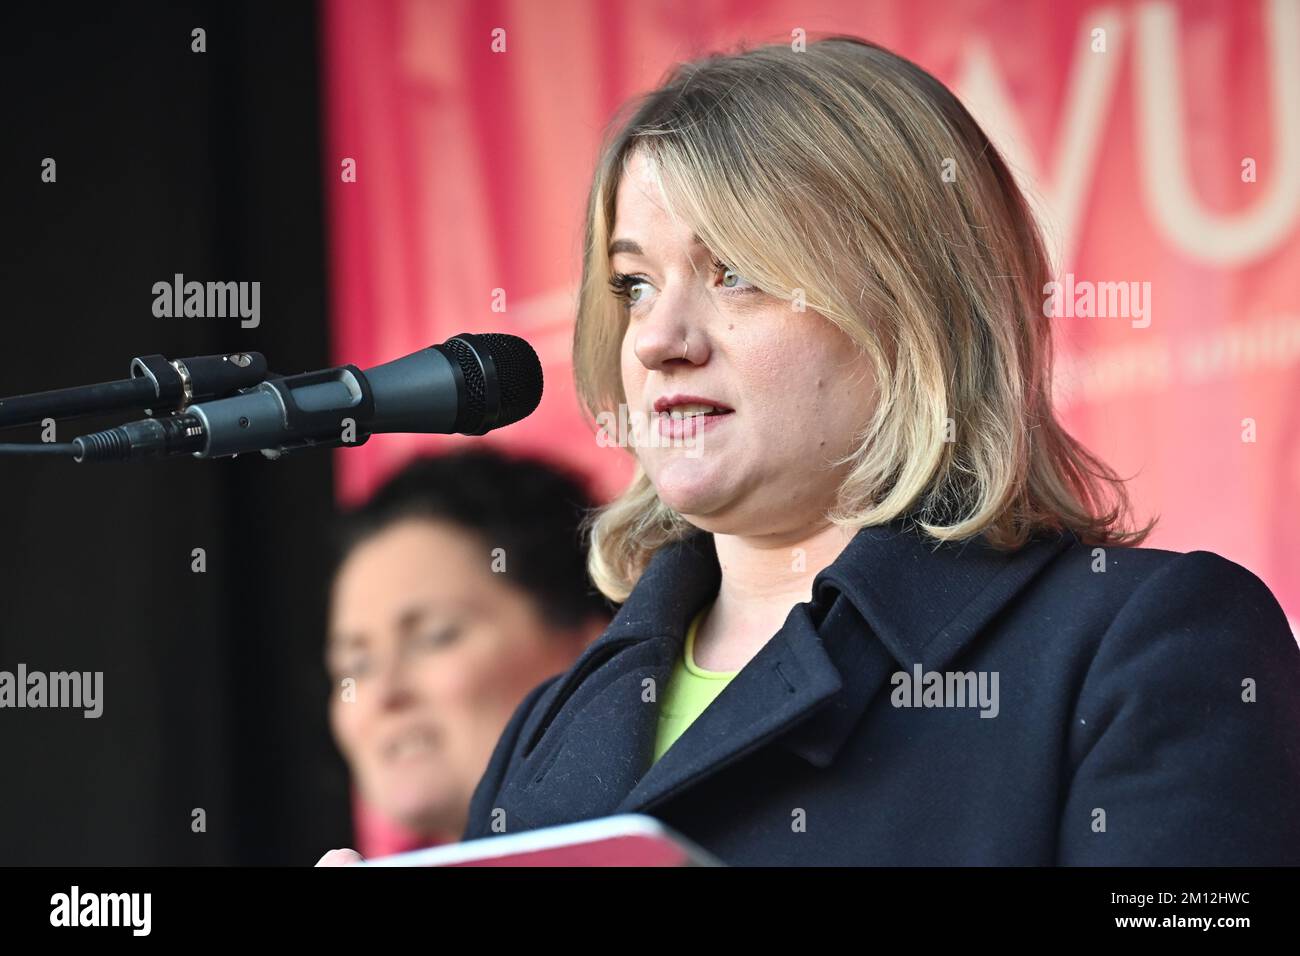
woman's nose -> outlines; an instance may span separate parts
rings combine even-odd
[[[670,367],[702,364],[708,358],[709,348],[707,339],[692,310],[699,308],[698,304],[687,301],[684,297],[661,294],[650,313],[637,321],[634,333],[634,351],[639,361],[648,369],[663,371]]]
[[[376,677],[376,688],[380,705],[384,709],[397,709],[409,704],[413,697],[410,684],[409,663],[401,653],[390,656],[379,668]]]

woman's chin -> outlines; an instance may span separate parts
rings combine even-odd
[[[376,781],[367,799],[390,818],[412,829],[423,830],[433,821],[446,818],[448,807],[454,806],[459,796],[448,784],[448,775],[441,767],[419,766],[403,768]]]
[[[679,514],[689,516],[709,514],[724,506],[731,493],[732,477],[711,463],[683,458],[676,458],[662,463],[652,478],[656,492],[661,502]]]
[[[381,809],[388,817],[407,829],[426,835],[445,829],[449,819],[456,817],[455,802],[452,794],[425,794],[417,796],[408,794],[394,794],[382,804]]]

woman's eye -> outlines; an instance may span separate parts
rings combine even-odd
[[[713,264],[715,271],[721,275],[721,286],[731,289],[738,289],[751,288],[752,284],[745,279],[736,271],[721,261],[715,258]]]
[[[335,669],[334,676],[336,680],[348,677],[360,679],[368,675],[371,668],[371,661],[369,655],[358,655],[343,659]]]
[[[452,644],[461,635],[461,628],[457,626],[451,626],[427,633],[419,641],[420,645],[427,648],[438,648]]]
[[[610,280],[610,285],[612,293],[625,304],[629,306],[642,304],[649,296],[653,288],[651,284],[641,277],[620,273],[614,273]]]

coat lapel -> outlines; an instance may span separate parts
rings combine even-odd
[[[711,535],[700,533],[661,549],[606,632],[569,671],[532,728],[520,771],[506,784],[514,804],[532,827],[622,812],[645,811],[709,777],[758,748],[773,742],[819,767],[828,767],[872,700],[898,669],[946,667],[1048,561],[1075,540],[1069,533],[1041,538],[1015,553],[998,552],[979,541],[937,547],[896,523],[860,530],[839,558],[815,577],[812,601],[792,607],[784,625],[657,762],[651,765],[661,695],[681,650],[688,621],[717,593],[720,577]]]
[[[621,802],[616,812],[642,811],[716,772],[795,725],[839,695],[844,686],[840,673],[820,643],[808,605],[795,605],[782,628],[732,680],[713,703],[705,709]]]
[[[660,549],[603,635],[593,643],[539,704],[541,715],[524,728],[525,743],[519,768],[508,777],[499,799],[514,820],[509,826],[540,827],[610,814],[644,776],[651,764],[658,723],[658,700],[670,677],[690,618],[716,594],[721,576],[710,536],[698,534]]]

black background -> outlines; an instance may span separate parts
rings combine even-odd
[[[85,720],[80,711],[0,709],[0,864],[313,863],[324,849],[349,843],[345,773],[328,735],[322,654],[332,485],[330,453],[316,452],[269,462],[261,458],[90,466],[59,459],[0,459],[0,669],[104,671],[104,716]],[[317,13],[313,4],[296,2],[155,3],[110,5],[10,4],[3,15],[2,282],[0,289],[0,396],[126,377],[131,357],[159,352],[170,358],[251,349],[265,352],[273,370],[286,374],[331,365],[327,325]],[[179,273],[200,281],[261,281],[261,326],[245,331],[237,318],[155,318],[152,285]],[[119,419],[61,424],[63,441]],[[190,52],[194,27],[206,29],[207,53]],[[57,183],[40,181],[45,156],[57,161]],[[207,573],[190,570],[194,548],[206,549]],[[0,440],[37,439],[36,429],[0,432]],[[206,810],[206,833],[191,832],[193,809]]]

